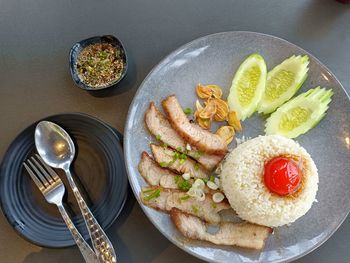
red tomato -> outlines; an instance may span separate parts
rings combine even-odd
[[[264,182],[266,186],[270,191],[279,195],[283,196],[294,193],[298,188],[300,184],[301,180],[301,175],[297,163],[291,159],[284,157],[275,157],[265,164],[264,175]]]

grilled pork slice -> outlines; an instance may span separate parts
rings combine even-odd
[[[162,211],[168,212],[174,207],[179,209],[189,214],[195,215],[208,222],[216,224],[220,222],[221,218],[218,213],[222,210],[229,209],[230,207],[227,202],[222,202],[217,204],[212,201],[211,195],[207,195],[204,201],[199,201],[195,198],[190,196],[185,193],[175,189],[168,189],[160,187],[148,187],[141,190],[140,197],[143,204],[152,208]]]
[[[141,175],[150,186],[160,186],[164,188],[175,189],[179,189],[177,182],[177,178],[182,175],[177,174],[168,169],[160,167],[147,152],[142,152],[141,159],[139,164],[138,169]],[[215,191],[210,189],[206,186],[204,189],[204,192],[213,194],[218,191]],[[191,179],[187,181],[192,185],[195,180]]]
[[[221,221],[221,217],[218,213],[222,210],[229,209],[230,205],[226,202],[214,203],[210,194],[206,194],[204,201],[200,201],[193,197],[191,197],[185,193],[181,192],[174,192],[168,196],[166,203],[166,210],[170,211],[172,208],[176,208],[182,211],[199,217],[208,222],[213,224],[217,224]]]
[[[159,185],[164,188],[174,189],[178,189],[178,185],[177,185],[175,177],[171,175],[163,175],[160,179]]]
[[[174,207],[170,212],[170,216],[177,228],[185,237],[197,240],[209,241],[210,242],[219,245],[237,246],[247,248],[260,250],[264,247],[267,237],[272,233],[272,229],[267,227],[244,222],[245,223],[237,223],[225,222],[220,225],[218,232],[211,234],[207,232],[207,227],[205,223],[197,217],[185,213]]]
[[[146,187],[148,188],[143,188],[140,193],[140,198],[143,204],[152,208],[162,211],[166,211],[166,203],[168,198],[173,192],[172,190],[163,188],[161,187]]]
[[[163,100],[162,103],[164,110],[169,118],[169,120],[172,126],[183,139],[196,147],[200,150],[210,154],[224,155],[227,151],[227,146],[224,141],[219,135],[211,133],[208,131],[203,129],[199,126],[195,124],[190,123],[182,109],[176,97],[172,95]]]
[[[186,148],[187,143],[178,134],[172,127],[168,120],[156,107],[152,101],[149,107],[145,114],[145,122],[150,132],[155,136],[156,136],[163,142],[170,146],[171,148],[176,149],[181,148],[183,152]],[[205,153],[201,153],[200,151],[193,147],[185,153],[195,159],[201,164],[208,170],[213,170],[220,162],[223,158],[223,155],[210,155]]]
[[[181,174],[188,173],[193,177],[198,178],[208,178],[209,174],[202,166],[198,164],[193,160],[189,158],[184,159],[176,158],[176,152],[168,148],[163,147],[158,145],[151,144],[151,149],[155,159],[160,165],[168,168],[177,172]]]
[[[161,181],[163,176],[165,176],[165,178],[172,178],[172,181],[175,182],[173,178],[173,177],[177,175],[168,169],[160,167],[149,155],[148,153],[144,152],[143,152],[141,156],[141,159],[139,165],[138,164],[138,169],[141,175],[146,181],[149,185],[154,186],[160,185],[160,181]],[[174,188],[172,187],[164,187],[167,188]]]

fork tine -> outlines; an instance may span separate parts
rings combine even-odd
[[[30,159],[27,159],[27,162],[34,171],[33,173],[38,177],[45,187],[46,188],[50,186],[48,185],[50,185],[46,179],[33,163],[32,163]]]
[[[28,165],[24,162],[23,161],[23,165],[29,174],[32,179],[39,189],[41,191],[43,191],[45,188],[41,181],[39,180],[35,174]]]
[[[36,154],[35,155],[42,165],[45,167],[46,171],[50,174],[54,181],[59,181],[61,180],[58,175],[50,166],[46,164],[40,156],[41,155]]]
[[[50,185],[54,183],[54,180],[53,179],[49,174],[37,160],[33,157],[31,157],[32,161],[34,162],[36,166],[41,172],[41,173],[45,178]]]

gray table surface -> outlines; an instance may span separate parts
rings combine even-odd
[[[175,48],[198,37],[221,31],[243,30],[261,32],[285,38],[311,52],[332,70],[350,93],[350,5],[344,5],[332,0],[272,0],[268,1],[256,0],[217,0],[155,0],[151,1],[137,0],[120,1],[104,0],[99,1],[87,0],[82,1],[76,0],[51,1],[39,0],[1,0],[0,8],[0,159],[3,156],[8,146],[18,133],[31,123],[45,116],[63,112],[85,112],[98,117],[123,132],[128,107],[139,85],[154,65]],[[114,34],[123,41],[127,49],[130,61],[128,74],[121,84],[122,92],[112,92],[106,97],[95,97],[75,87],[70,77],[68,63],[69,48],[78,40],[101,34]],[[173,245],[158,232],[144,215],[131,193],[124,211],[108,232],[122,262],[201,262]],[[48,249],[37,247],[19,237],[1,214],[0,219],[0,263],[67,262],[83,262],[82,258],[75,247],[64,249]],[[296,262],[349,262],[350,234],[350,222],[349,217],[335,234],[322,246]]]

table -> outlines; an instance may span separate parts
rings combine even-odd
[[[98,117],[123,132],[128,107],[138,87],[147,74],[163,57],[176,48],[198,37],[221,31],[243,30],[261,32],[285,38],[311,52],[332,70],[350,93],[350,76],[349,72],[350,54],[350,5],[341,4],[333,0],[272,0],[268,1],[254,0],[222,0],[218,1],[206,0],[155,0],[151,1],[137,0],[120,1],[104,0],[99,1],[87,0],[48,1],[42,0],[2,0],[0,6],[0,158],[2,158],[8,146],[18,133],[34,121],[49,115],[64,112],[84,112]],[[88,37],[103,34],[112,34],[117,36],[123,41],[128,53],[130,66],[126,78],[120,83],[121,91],[114,91],[101,97],[95,97],[75,86],[69,74],[68,55],[70,48],[75,42]],[[107,232],[111,238],[120,257],[120,262],[201,262],[173,245],[157,231],[145,216],[130,192],[123,214]],[[65,249],[46,249],[35,246],[25,241],[17,235],[1,213],[0,218],[0,254],[2,263],[84,262],[76,247]],[[321,247],[297,262],[348,262],[350,242],[350,221],[349,216],[338,231]]]

